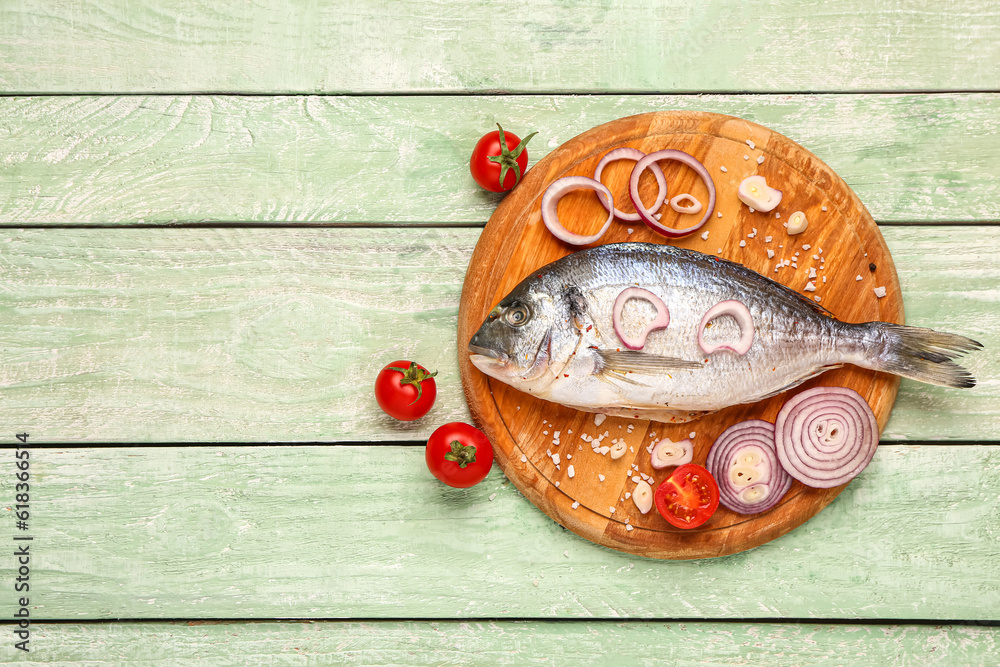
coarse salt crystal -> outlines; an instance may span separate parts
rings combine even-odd
[[[753,213],[755,212],[755,209],[751,207],[748,207],[750,212]]]
[[[809,272],[810,270],[808,277],[809,279],[813,279],[817,277],[816,270],[814,267],[810,267]]]
[[[549,433],[549,431],[547,430],[542,431],[543,435],[548,435]]]
[[[573,465],[569,465],[568,468],[568,477],[572,479],[575,475],[575,470]]]
[[[605,455],[609,453],[611,449],[610,446],[602,446],[599,448],[599,452],[601,455]]]
[[[827,277],[825,276],[823,276],[822,281],[824,283],[828,282],[827,281]]]
[[[495,498],[497,494],[496,493],[492,493],[488,498],[489,501],[493,501]]]
[[[881,286],[873,289],[875,294],[878,298],[882,298],[886,296],[886,288],[883,286]]]
[[[526,455],[522,455],[521,457],[521,461],[522,463],[527,462],[527,458]]]
[[[720,248],[717,250],[717,254],[721,254],[722,250],[722,248]]]
[[[616,508],[613,506],[611,506],[609,507],[610,513],[614,514],[616,512]]]
[[[638,476],[632,476],[631,480],[635,483],[637,483],[641,481],[641,478]]]
[[[578,501],[574,501],[571,506],[571,508],[575,510],[576,509],[580,506],[580,503]]]
[[[828,211],[826,206],[822,206],[821,209],[824,212]]]
[[[561,431],[554,431],[553,437],[557,439],[560,438]]]
[[[774,257],[774,251],[770,249],[767,249],[767,257],[770,259]]]
[[[689,437],[690,439],[694,439],[696,436],[696,432],[693,431],[689,433]]]
[[[717,216],[718,218],[722,218],[723,217],[721,212],[717,212]]]
[[[628,532],[630,532],[634,530],[633,526],[630,524],[626,524],[625,527]]]
[[[754,142],[748,139],[749,140],[746,140],[747,145],[752,149],[756,148]]]
[[[605,420],[607,416],[604,414],[597,413],[594,418],[595,425],[599,427]]]
[[[567,454],[566,456],[567,460],[572,459],[572,454]]]
[[[768,243],[772,242],[772,236],[765,236],[765,242]]]
[[[559,488],[560,484],[559,480],[558,482],[557,480],[554,484],[555,487],[558,488]]]
[[[745,240],[741,240],[739,244],[740,247],[746,247],[746,242]]]
[[[861,275],[860,274],[856,276],[856,281],[861,281],[863,279]]]
[[[551,458],[554,464],[558,466],[561,462],[561,458],[559,454],[555,453],[556,454],[552,454]]]
[[[599,481],[602,482],[605,480],[605,476],[602,474],[598,474]]]
[[[634,230],[635,229],[629,228],[628,227],[627,232],[629,235],[633,234]]]
[[[797,266],[797,262],[792,262],[791,266],[794,268],[798,268]]]
[[[765,158],[764,157],[763,155],[762,155],[757,158],[757,162],[758,164],[762,164],[763,163]]]
[[[728,171],[726,167],[724,166],[720,166],[720,170],[724,173],[725,173]]]
[[[806,287],[805,285],[804,291],[809,292],[814,292],[816,288],[814,283],[812,281],[808,281]]]
[[[630,498],[631,496],[631,492],[626,492],[625,497],[626,500]]]
[[[742,156],[744,157],[744,160],[749,160],[749,155],[744,154],[746,155]]]
[[[816,302],[821,302],[821,297],[817,296],[815,296],[813,297]]]
[[[819,256],[815,254],[811,257],[815,260],[819,260]]]
[[[812,246],[808,244],[804,244],[802,247],[802,250],[808,251],[811,247]]]
[[[709,231],[705,231],[701,236],[701,237],[703,240],[707,240],[709,236]]]

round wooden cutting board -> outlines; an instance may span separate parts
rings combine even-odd
[[[630,241],[669,243],[734,260],[802,293],[811,267],[817,270],[815,297],[840,320],[855,322],[878,320],[903,323],[903,305],[895,269],[881,233],[860,200],[830,168],[798,144],[762,126],[730,116],[692,112],[658,112],[624,118],[596,127],[570,140],[537,163],[495,210],[472,255],[461,298],[458,333],[459,361],[464,390],[474,418],[493,443],[497,460],[507,476],[530,501],[560,524],[598,544],[652,558],[689,559],[722,556],[753,548],[788,532],[816,514],[847,485],[821,491],[795,483],[777,507],[760,515],[738,515],[723,507],[702,527],[691,530],[674,529],[654,509],[643,516],[629,498],[639,472],[654,478],[653,489],[673,470],[653,470],[647,448],[656,439],[666,437],[676,441],[692,436],[695,463],[704,464],[711,445],[727,426],[754,417],[772,422],[788,397],[815,385],[851,387],[864,396],[876,414],[881,432],[887,421],[900,383],[897,377],[850,366],[828,372],[791,391],[751,405],[735,406],[682,425],[609,417],[598,428],[594,415],[535,398],[481,373],[470,362],[465,347],[490,310],[529,273],[579,249],[554,239],[541,222],[540,201],[544,190],[559,177],[574,175],[592,176],[599,159],[613,148],[628,146],[647,152],[673,147],[692,154],[708,168],[718,192],[716,212],[699,232],[679,240],[668,240],[639,223],[615,222],[599,243]],[[602,226],[607,214],[591,190],[567,194],[558,207],[564,226],[580,234],[593,234]],[[751,212],[736,196],[739,181],[755,173],[765,176],[768,184],[783,191],[784,197],[775,212]],[[707,189],[692,169],[673,162],[661,162],[668,184],[668,197],[687,192],[707,204]],[[620,210],[632,212],[626,184],[634,162],[620,161],[608,165],[602,177]],[[625,456],[617,460],[594,452],[581,435],[598,436],[605,432],[630,444]],[[665,205],[662,222],[676,228],[689,226],[702,216],[676,213]],[[782,224],[801,209],[810,221],[806,232],[790,237]],[[648,172],[640,183],[644,202],[655,196],[656,183]],[[884,285],[888,296],[878,299],[873,290]],[[795,263],[775,270],[776,264],[785,259]],[[549,452],[561,455],[558,467]]]

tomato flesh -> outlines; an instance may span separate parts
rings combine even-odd
[[[698,464],[685,464],[677,468],[657,489],[654,494],[654,503],[658,511],[670,524],[683,529],[695,528],[705,523],[717,511],[720,496],[717,483],[708,470]]]

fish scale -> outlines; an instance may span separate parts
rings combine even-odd
[[[585,411],[681,423],[734,404],[752,403],[795,386],[827,370],[850,364],[951,387],[971,387],[976,381],[952,360],[982,345],[958,335],[882,322],[856,324],[837,321],[823,308],[794,291],[739,264],[691,250],[658,244],[618,243],[578,251],[533,272],[499,302],[470,341],[471,362],[483,372],[531,395]],[[671,316],[667,328],[651,332],[641,350],[628,351],[614,329],[613,312],[617,296],[628,287],[640,287],[661,298]],[[710,308],[727,299],[744,304],[752,316],[753,341],[744,355],[724,348],[707,355],[699,345],[700,321]],[[728,315],[714,319],[717,327],[711,338],[739,338],[739,329]],[[638,309],[624,308],[622,328],[639,331],[647,322],[637,320]]]

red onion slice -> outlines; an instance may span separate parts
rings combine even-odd
[[[710,354],[719,349],[729,349],[741,355],[748,353],[754,338],[754,325],[752,315],[744,304],[735,300],[725,300],[712,307],[703,317],[699,325],[698,334],[698,345],[705,354]],[[732,344],[725,343],[710,345],[704,341],[704,331],[706,324],[718,317],[726,315],[732,316],[741,329],[741,336],[739,340]]]
[[[547,229],[557,238],[572,245],[585,245],[595,242],[600,239],[607,230],[614,218],[613,212],[609,212],[608,218],[599,232],[589,237],[571,232],[561,225],[559,220],[557,210],[558,201],[566,194],[577,189],[592,189],[607,196],[613,207],[613,198],[611,192],[600,182],[586,176],[571,176],[557,179],[544,192],[541,203],[541,211],[542,219]]]
[[[732,425],[717,438],[710,451],[705,465],[717,481],[720,489],[720,503],[738,514],[754,514],[771,509],[778,504],[792,484],[792,477],[781,467],[775,448],[775,426],[763,420],[749,420]]]
[[[638,161],[633,169],[629,183],[629,193],[636,210],[642,221],[653,230],[669,238],[677,238],[685,236],[698,230],[708,221],[714,209],[716,198],[716,192],[713,180],[704,165],[688,153],[673,149],[667,149],[650,153]],[[694,169],[705,183],[709,193],[709,198],[704,215],[696,225],[683,229],[672,229],[661,224],[651,211],[646,209],[640,200],[638,190],[639,179],[643,171],[660,160],[673,160],[678,161]]]
[[[595,169],[594,180],[600,181],[603,170],[608,164],[614,161],[626,159],[638,161],[647,155],[635,148],[622,147],[613,150],[604,155]],[[659,165],[654,163],[650,168],[658,184],[658,195],[649,209],[654,211],[660,208],[667,195],[667,187],[665,177]],[[606,209],[612,212],[614,216],[623,221],[632,222],[639,222],[641,219],[638,213],[625,213],[616,208],[604,198],[599,195],[599,199]]]
[[[619,338],[628,349],[638,350],[643,348],[649,333],[656,330],[667,328],[670,320],[669,311],[662,299],[650,291],[636,287],[630,287],[622,291],[615,300],[613,308],[613,321],[614,329]],[[625,303],[632,298],[637,298],[645,300],[653,304],[657,311],[657,315],[636,338],[629,337],[624,331],[621,322],[621,316]]]
[[[780,463],[787,472],[805,485],[816,488],[831,488],[848,482],[869,464],[877,448],[879,435],[876,418],[865,399],[854,390],[842,387],[818,387],[801,392],[787,401],[778,413],[775,424],[775,444]]]

